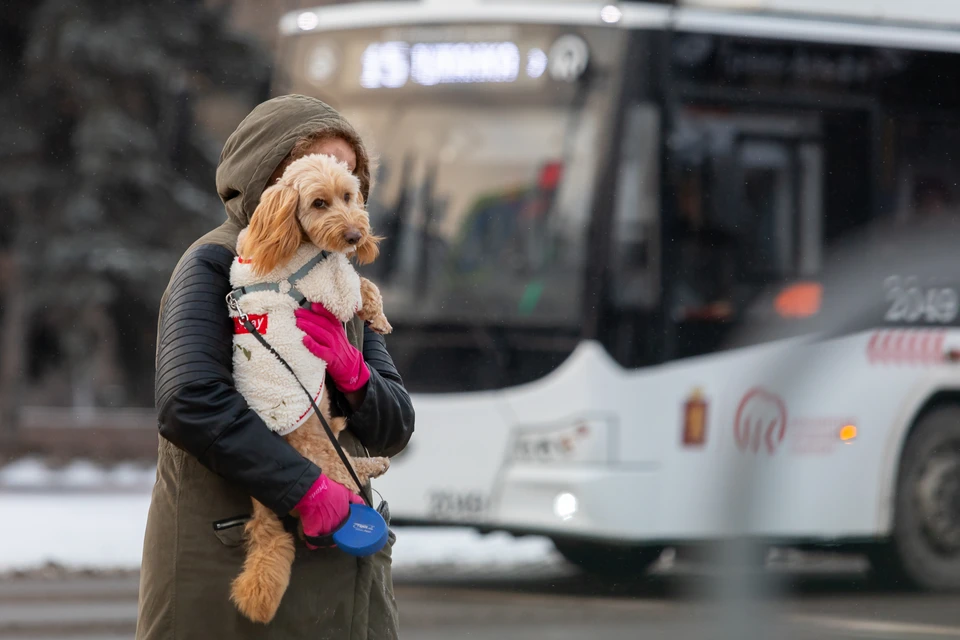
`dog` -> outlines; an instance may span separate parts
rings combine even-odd
[[[295,310],[308,302],[318,302],[344,323],[356,314],[377,333],[388,334],[392,329],[383,312],[382,299],[377,286],[357,273],[349,258],[363,265],[377,259],[379,238],[372,233],[360,190],[360,183],[345,164],[330,156],[314,154],[292,161],[276,184],[265,190],[247,228],[238,235],[237,258],[231,267],[231,284],[237,305],[229,311],[234,321],[234,375],[237,388],[264,422],[333,480],[360,494],[314,413],[308,397],[278,359],[259,344],[240,319],[241,313],[290,365],[316,402],[335,436],[346,427],[345,417],[332,415],[328,394],[324,393],[325,365],[302,345],[303,332],[296,326]],[[246,525],[246,555],[242,571],[231,585],[231,599],[245,618],[264,624],[273,619],[289,583],[294,554],[294,538],[275,514],[254,499],[252,517]],[[362,483],[383,474],[389,466],[388,458],[351,458],[352,465]]]

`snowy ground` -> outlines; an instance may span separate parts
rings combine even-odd
[[[122,464],[112,469],[104,469],[85,462],[77,462],[58,470],[49,469],[37,461],[28,459],[0,468],[0,573],[30,569],[53,563],[72,569],[135,569],[139,567],[149,494],[154,475],[154,469]],[[549,540],[533,537],[517,539],[505,534],[481,535],[469,529],[431,529],[397,528],[398,540],[394,549],[394,567],[398,572],[453,565],[468,571],[524,566],[557,566],[561,563]]]
[[[109,491],[113,492],[124,491],[149,491],[155,479],[155,467],[130,463],[124,463],[109,467],[103,467],[85,460],[78,460],[59,468],[50,468],[36,458],[24,458],[0,467],[0,493],[6,490],[25,491],[65,491],[76,492]]]

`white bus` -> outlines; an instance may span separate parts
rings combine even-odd
[[[342,111],[380,155],[380,167],[369,207],[375,228],[388,238],[369,275],[380,284],[394,330],[389,347],[415,398],[418,432],[377,488],[389,499],[395,523],[457,525],[549,536],[565,556],[590,570],[637,573],[664,549],[743,536],[773,544],[857,546],[879,566],[929,588],[960,588],[960,371],[953,365],[959,304],[951,267],[923,275],[908,262],[884,259],[841,294],[823,275],[832,246],[877,224],[907,231],[960,198],[960,3],[797,0],[694,3],[450,2],[351,4],[292,13],[283,17],[278,90],[317,95]],[[844,326],[817,340],[801,338],[833,301],[863,301]],[[752,344],[730,347],[731,332],[746,323]],[[897,255],[897,244],[870,245],[871,256]],[[731,494],[749,497],[743,514],[730,510]]]

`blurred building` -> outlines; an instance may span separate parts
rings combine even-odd
[[[174,264],[191,241],[221,221],[224,213],[214,190],[214,172],[223,139],[252,106],[267,96],[272,62],[258,36],[240,35],[226,20],[235,6],[196,0],[168,0],[152,3],[110,3],[94,0],[70,2],[18,0],[4,4],[0,19],[0,101],[5,116],[0,126],[0,221],[0,436],[15,430],[25,407],[67,406],[84,407],[151,406],[156,307]]]

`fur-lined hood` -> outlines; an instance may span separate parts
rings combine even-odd
[[[357,132],[337,111],[319,99],[300,95],[285,95],[267,101],[257,106],[238,126],[225,143],[216,174],[217,191],[225,206],[229,218],[239,229],[247,226],[270,176],[302,137],[327,131],[332,136],[341,137],[353,146],[357,157],[356,175],[360,181],[364,201],[368,198],[371,180],[369,156]]]

